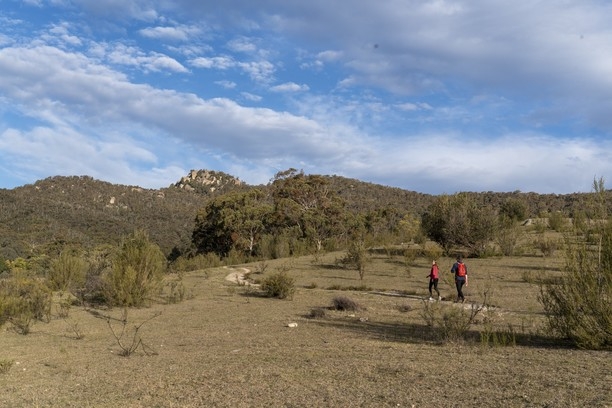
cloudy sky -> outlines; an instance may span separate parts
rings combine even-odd
[[[612,3],[601,0],[527,0],[505,1],[477,0],[223,0],[0,0],[0,188],[13,188],[55,175],[87,175],[108,182],[154,188],[167,187],[195,168],[223,171],[252,184],[266,184],[277,172],[296,167],[308,174],[338,175],[431,194],[465,191],[519,191],[560,194],[591,190],[593,179],[612,175]]]

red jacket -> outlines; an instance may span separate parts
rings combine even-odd
[[[437,264],[433,265],[432,265],[430,273],[430,275],[429,275],[431,279],[438,279],[439,277],[439,269]]]

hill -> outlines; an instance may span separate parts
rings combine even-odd
[[[58,243],[72,243],[88,246],[102,244],[115,244],[121,237],[138,229],[144,229],[167,255],[175,248],[182,249],[189,248],[196,214],[211,198],[233,191],[255,188],[267,189],[271,185],[251,186],[228,174],[207,170],[194,170],[170,187],[154,190],[137,186],[117,185],[93,179],[88,176],[52,177],[9,190],[0,188],[0,256],[9,259],[40,252],[43,248],[48,251]],[[335,190],[346,202],[350,211],[361,212],[387,208],[393,208],[400,213],[422,214],[436,196],[384,186],[338,176],[324,176],[328,181],[331,189]],[[498,207],[508,198],[521,199],[526,205],[528,216],[534,216],[543,212],[560,211],[570,214],[585,201],[586,194],[560,195],[543,195],[517,192],[509,193],[473,193],[483,204]]]

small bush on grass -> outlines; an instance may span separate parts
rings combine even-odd
[[[282,299],[292,299],[295,291],[295,283],[293,278],[288,275],[286,271],[281,271],[272,274],[262,280],[261,287],[262,290],[267,297]]]
[[[347,267],[353,268],[357,270],[361,281],[364,278],[367,265],[371,262],[371,258],[368,256],[368,252],[364,241],[359,239],[353,239],[349,244],[349,248],[346,254],[339,262],[341,264]]]
[[[405,304],[400,304],[396,305],[396,309],[401,312],[403,313],[408,312],[412,310],[412,306],[410,304],[404,303]]]
[[[358,311],[364,309],[362,306],[355,301],[345,296],[337,296],[332,299],[332,309],[340,311]]]
[[[14,362],[13,360],[9,360],[4,359],[0,360],[0,374],[4,374],[8,372],[11,368],[13,366]]]
[[[557,240],[549,238],[541,238],[534,243],[537,249],[541,251],[544,257],[552,257],[559,246],[559,242]]]
[[[475,323],[475,318],[485,307],[474,304],[468,309],[464,308],[462,304],[453,306],[444,305],[439,302],[432,302],[424,301],[424,307],[421,314],[427,325],[439,336],[442,341],[451,342],[467,339],[467,335],[471,326]]]
[[[120,319],[114,319],[110,316],[106,316],[107,324],[112,334],[120,348],[121,349],[119,355],[126,357],[128,357],[141,348],[146,355],[157,355],[158,353],[149,346],[145,344],[141,337],[140,330],[147,322],[161,315],[161,311],[154,314],[148,319],[143,321],[139,324],[134,324],[130,330],[128,319],[128,309],[124,308]],[[116,330],[111,321],[120,321],[120,330]]]
[[[51,313],[52,293],[41,280],[34,278],[11,278],[0,280],[0,326],[8,321],[12,324],[15,331],[24,335],[29,333],[32,323],[37,320],[42,321],[49,321]]]

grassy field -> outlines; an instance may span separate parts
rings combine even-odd
[[[573,349],[545,332],[541,305],[537,301],[539,282],[560,275],[561,260],[534,256],[465,260],[471,274],[465,306],[448,301],[426,303],[430,259],[419,258],[408,264],[400,257],[375,256],[360,282],[358,272],[336,267],[335,260],[343,254],[330,253],[317,260],[307,257],[187,273],[184,279],[188,299],[176,304],[154,304],[148,308],[128,310],[122,347],[132,345],[135,325],[141,325],[138,334],[143,343],[128,357],[123,357],[117,337],[122,327],[122,310],[95,310],[74,306],[62,317],[56,307],[50,323],[36,323],[28,335],[17,334],[8,326],[0,332],[1,407],[612,407],[612,353]],[[442,329],[428,326],[423,316],[425,309],[441,312],[482,304],[485,291],[492,307],[479,313],[464,340],[446,341]],[[226,279],[231,273],[242,272],[244,267],[253,272],[249,276],[256,281],[271,273],[285,269],[295,280],[296,291],[292,301],[259,297],[258,290]],[[453,259],[438,259],[442,274],[440,288],[445,299],[455,298],[449,272]],[[356,311],[330,310],[334,298],[346,296],[363,307]],[[482,341],[481,332],[488,331],[506,335],[501,341]],[[311,318],[312,310],[323,310],[324,317]],[[113,334],[104,315],[112,317]]]

